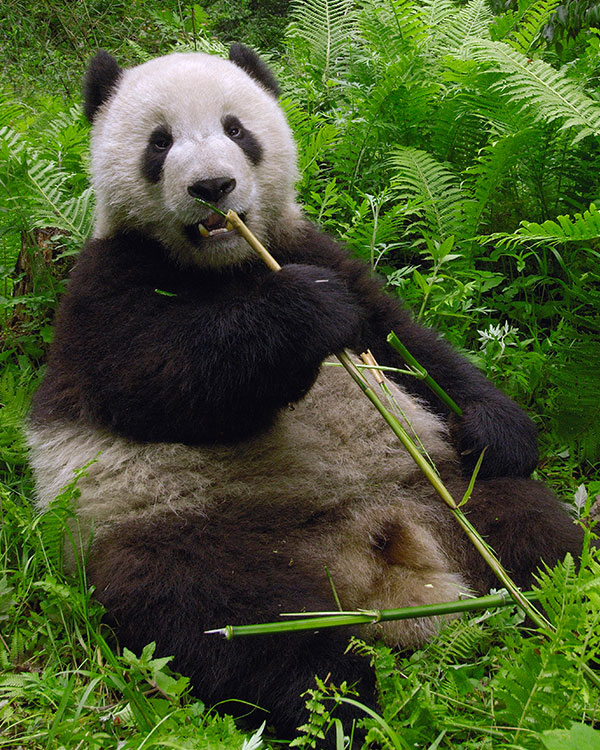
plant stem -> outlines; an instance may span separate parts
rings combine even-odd
[[[427,386],[455,413],[459,416],[462,416],[462,410],[454,401],[429,374],[425,368],[419,363],[398,338],[393,330],[387,337],[387,341],[400,355],[408,365],[416,369]]]
[[[552,627],[545,617],[525,598],[487,544],[468,520],[436,473],[432,466],[422,455],[398,419],[388,411],[361,373],[345,350],[336,355],[340,362],[374,405],[424,474],[437,493],[448,506],[451,512],[485,561],[513,598],[538,627]],[[230,210],[226,215],[227,220],[244,238],[258,254],[268,267],[275,271],[281,270],[280,264],[275,260],[234,211]]]
[[[313,616],[307,616],[293,620],[240,626],[230,625],[218,629],[206,631],[206,633],[223,635],[229,640],[235,637],[249,636],[347,626],[428,617],[440,616],[503,607],[514,603],[511,596],[507,591],[485,596],[454,601],[384,610],[376,610],[334,613],[317,613]],[[526,601],[535,600],[536,595],[533,591],[523,594]]]
[[[226,215],[227,220],[244,238],[261,258],[268,267],[272,270],[277,271],[282,270],[279,264],[239,217],[236,212],[229,210]]]

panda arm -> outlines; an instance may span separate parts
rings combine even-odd
[[[400,303],[385,294],[381,284],[371,277],[365,264],[351,257],[336,243],[308,223],[304,232],[284,253],[290,260],[312,262],[331,267],[345,279],[357,302],[363,309],[364,323],[357,351],[371,350],[381,364],[404,367],[404,363],[386,342],[387,335],[393,329],[408,349],[440,385],[462,407],[463,415],[460,419],[448,414],[447,408],[420,379],[409,376],[393,376],[404,388],[426,401],[432,410],[450,418],[452,434],[466,471],[472,471],[482,449],[488,446],[480,473],[481,477],[517,475],[527,477],[535,468],[538,456],[535,425],[517,404],[496,388],[490,381],[434,331],[417,323]]]
[[[43,405],[71,399],[70,412],[79,411],[115,432],[139,440],[193,442],[243,439],[267,427],[281,408],[305,395],[315,380],[322,360],[329,354],[356,341],[360,325],[359,310],[332,270],[293,264],[277,275],[260,266],[232,280],[232,274],[197,275],[197,281],[187,281],[185,273],[165,273],[156,258],[150,260],[151,248],[123,240],[95,241],[86,249],[73,276],[56,325],[53,351],[47,381],[38,398],[37,415],[43,413]]]

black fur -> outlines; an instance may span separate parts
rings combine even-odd
[[[113,535],[96,550],[89,566],[89,579],[118,629],[120,643],[139,653],[147,642],[157,642],[157,653],[175,656],[173,667],[190,677],[195,692],[208,706],[231,700],[220,708],[228,713],[247,715],[251,710],[247,704],[236,705],[235,700],[248,701],[263,709],[255,712],[255,723],[275,724],[280,737],[294,737],[298,726],[307,720],[302,694],[315,684],[315,675],[339,685],[344,681],[359,686],[365,702],[374,706],[374,678],[367,659],[346,652],[350,631],[345,629],[236,639],[227,643],[220,635],[205,634],[204,630],[237,624],[279,620],[282,612],[331,610],[335,605],[324,570],[316,574],[300,551],[302,543],[321,532],[320,526],[311,531],[306,507],[278,511],[274,534],[273,509],[242,506],[237,501],[221,503],[214,519],[212,515],[168,514],[158,521],[115,524]],[[276,552],[283,549],[282,539],[294,550],[294,560]],[[345,711],[344,720],[355,717],[353,711]]]
[[[141,171],[144,178],[153,184],[157,183],[160,179],[162,172],[162,168],[168,153],[172,145],[172,136],[166,129],[161,127],[154,130],[151,135],[142,157]]]
[[[35,399],[34,418],[83,415],[92,422],[136,440],[195,443],[242,440],[268,427],[282,407],[301,398],[313,384],[323,358],[348,346],[358,352],[370,347],[380,364],[399,365],[399,359],[384,340],[393,328],[414,355],[464,410],[464,418],[453,425],[456,439],[468,471],[484,447],[489,446],[479,476],[527,476],[535,467],[537,456],[535,427],[522,411],[431,330],[416,324],[401,306],[384,294],[363,264],[350,258],[337,244],[308,224],[285,248],[273,250],[285,267],[276,275],[257,262],[226,271],[178,270],[159,244],[134,233],[89,243],[81,254],[56,323],[55,340],[46,379]],[[445,414],[445,408],[418,379],[406,377],[401,384],[430,403],[435,411]],[[158,295],[155,289],[166,290],[175,296]]]
[[[56,338],[51,355],[48,375],[35,400],[34,418],[81,415],[122,435],[142,441],[166,441],[192,443],[241,440],[266,428],[283,406],[302,397],[313,384],[324,356],[355,344],[361,312],[334,271],[309,265],[292,264],[276,275],[258,263],[237,271],[179,271],[167,258],[161,246],[133,233],[105,241],[92,241],[82,253],[56,323]],[[160,295],[156,289],[170,292],[173,296]],[[328,283],[314,283],[327,277]]]
[[[239,43],[235,43],[230,47],[229,56],[229,60],[245,71],[254,79],[263,85],[265,89],[277,98],[280,93],[280,88],[276,79],[270,69],[253,50]]]
[[[255,135],[244,127],[238,118],[233,115],[228,115],[223,122],[223,126],[226,133],[244,152],[250,161],[255,166],[262,162],[263,150],[259,140]]]
[[[374,705],[374,680],[366,659],[345,652],[351,629],[337,629],[235,639],[229,642],[203,631],[229,624],[237,625],[280,620],[281,612],[332,611],[336,606],[324,571],[315,566],[312,552],[321,539],[344,538],[344,525],[355,523],[339,505],[316,514],[299,499],[296,507],[279,506],[274,523],[273,508],[224,498],[217,508],[203,509],[202,514],[168,512],[156,520],[117,523],[92,554],[88,578],[110,614],[122,644],[139,653],[147,642],[156,641],[158,655],[174,655],[173,667],[191,677],[195,692],[209,705],[237,699],[257,704],[270,714],[259,713],[256,722],[274,723],[280,736],[294,736],[296,728],[306,720],[302,693],[314,684],[314,674],[338,684],[345,680],[359,689],[361,702]],[[578,556],[583,535],[550,492],[537,482],[524,479],[478,481],[466,508],[469,516],[495,549],[520,586],[528,587],[541,557],[552,565],[568,551]],[[439,508],[438,532],[453,570],[463,570],[474,591],[482,594],[498,583],[472,544],[457,541],[457,534],[448,531],[449,514],[426,484],[422,484],[422,500]],[[376,550],[393,569],[393,540],[396,535],[402,544],[402,528],[392,524],[381,533],[373,532]],[[465,492],[467,481],[453,481],[449,488],[460,498]],[[350,719],[362,717],[348,708],[341,716],[348,732]],[[247,713],[247,707],[227,703],[223,708],[229,713]],[[369,517],[369,498],[359,512]],[[323,746],[333,747],[332,732]]]
[[[116,88],[123,72],[114,58],[104,50],[100,50],[94,57],[89,65],[84,82],[84,111],[88,120],[92,122],[100,106],[106,101]]]

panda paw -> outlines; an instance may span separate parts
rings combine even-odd
[[[282,309],[287,309],[293,316],[295,333],[300,339],[303,328],[306,335],[306,345],[321,359],[331,354],[356,345],[360,338],[363,317],[360,307],[354,302],[351,294],[346,285],[332,269],[317,266],[300,264],[290,264],[285,266],[271,277],[271,284],[279,291],[277,303],[283,305]]]
[[[464,473],[469,476],[473,471],[482,451],[487,449],[477,477],[483,479],[497,477],[519,476],[528,477],[536,467],[538,459],[536,428],[534,424],[515,403],[505,397],[474,402],[464,407],[462,417],[454,421],[451,428],[461,460]]]

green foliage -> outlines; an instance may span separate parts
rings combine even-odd
[[[439,638],[424,649],[400,660],[382,646],[372,651],[384,699],[384,717],[398,731],[402,727],[402,737],[409,747],[431,747],[435,739],[440,743],[434,747],[495,748],[544,748],[561,738],[569,739],[575,748],[582,737],[591,743],[597,741],[598,732],[592,728],[597,716],[596,691],[585,678],[583,665],[597,656],[599,646],[597,597],[600,591],[598,553],[593,553],[578,572],[570,558],[540,579],[540,597],[556,631],[531,636],[517,627],[523,617],[517,612],[505,610],[453,621],[441,632]]]
[[[526,109],[529,114],[539,122],[549,122],[560,121],[562,129],[568,130],[576,141],[591,134],[596,136],[600,134],[600,106],[581,91],[579,87],[564,74],[542,60],[528,58],[521,52],[504,43],[481,40],[473,43],[471,53],[473,60],[481,65],[485,69],[497,74],[497,79],[492,82],[491,89],[510,100],[511,106]]]
[[[304,47],[307,59],[321,78],[326,85],[334,66],[338,71],[347,64],[349,55],[348,34],[353,32],[354,24],[354,3],[350,0],[311,0],[311,2],[293,2],[291,10],[292,21],[288,29],[288,39],[295,41]]]
[[[300,146],[300,194],[309,216],[346,241],[426,321],[435,325],[491,377],[532,412],[540,427],[543,455],[540,471],[585,517],[600,491],[600,219],[598,214],[600,33],[591,29],[598,7],[576,0],[521,0],[509,3],[478,0],[312,0],[291,5],[289,30],[281,43],[287,3],[220,0],[197,4],[87,0],[78,7],[61,0],[43,4],[8,0],[0,24],[5,66],[0,73],[0,298],[3,350],[0,356],[0,498],[3,522],[0,528],[0,748],[255,748],[269,742],[261,731],[245,738],[227,717],[221,719],[189,696],[186,679],[170,673],[167,659],[155,659],[152,644],[139,655],[117,651],[80,569],[74,579],[62,574],[62,559],[79,540],[71,509],[77,495],[77,476],[41,518],[31,511],[32,491],[20,429],[51,333],[50,320],[70,260],[91,228],[92,198],[88,188],[87,128],[76,99],[86,60],[101,46],[129,65],[175,48],[224,52],[231,39],[257,44],[263,51],[284,48],[270,57],[284,86],[283,103]],[[557,632],[528,633],[518,612],[507,610],[451,622],[431,645],[410,655],[363,647],[376,662],[384,716],[364,715],[370,738],[384,747],[463,748],[594,748],[598,743],[598,693],[584,675],[584,664],[599,657],[598,555],[590,552],[578,572],[569,561],[540,577],[540,596]],[[295,745],[318,748],[320,732],[332,731],[342,748],[342,731],[332,708],[352,696],[320,682],[310,693],[312,715]]]

